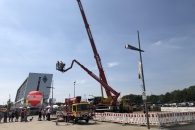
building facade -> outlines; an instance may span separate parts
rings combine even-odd
[[[36,73],[29,73],[28,77],[27,77],[18,89],[16,94],[15,101],[13,107],[13,108],[17,108],[25,106],[31,106],[31,104],[27,102],[26,101],[29,92],[34,91],[38,91],[42,92],[43,98],[43,103],[47,103],[47,101],[49,98],[50,92],[50,88],[46,88],[51,86],[53,75],[53,74]]]

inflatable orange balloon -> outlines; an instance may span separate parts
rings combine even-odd
[[[33,106],[37,106],[41,101],[43,97],[42,93],[38,91],[33,91],[29,92],[29,93],[27,97],[29,103]]]

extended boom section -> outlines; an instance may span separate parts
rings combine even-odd
[[[105,83],[97,76],[92,72],[85,67],[77,61],[75,60],[73,60],[70,67],[66,69],[64,69],[65,65],[63,62],[57,62],[56,67],[56,69],[62,72],[66,72],[73,67],[74,62],[75,62],[82,68],[92,77],[97,81],[107,90],[108,90],[114,94],[114,96],[112,96],[113,98],[110,104],[111,105],[116,105],[117,100],[120,95],[121,94],[117,92],[108,85]]]
[[[102,79],[104,83],[108,85],[106,77],[104,73],[104,71],[102,65],[101,60],[96,48],[95,44],[90,28],[86,17],[85,14],[82,4],[80,0],[77,0],[81,14],[84,22],[87,33],[92,47],[94,55],[94,57],[96,61],[96,63],[98,67],[100,75],[101,81]],[[111,95],[110,91],[105,88],[106,93],[109,98]]]

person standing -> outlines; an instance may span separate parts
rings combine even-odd
[[[45,120],[46,110],[44,109],[42,109],[42,112],[43,120]]]
[[[20,114],[21,118],[21,121],[20,119],[21,123],[24,119],[24,110],[22,109]]]
[[[1,110],[0,113],[0,124],[2,119],[3,118],[3,114]]]
[[[15,122],[18,122],[18,118],[19,114],[17,109],[15,112]]]
[[[6,109],[3,114],[4,118],[4,123],[7,123],[7,116],[8,114]]]
[[[24,121],[27,122],[27,111],[25,107],[24,110]]]
[[[50,121],[51,108],[48,108],[47,113],[47,120]]]
[[[15,116],[14,110],[13,112],[12,110],[11,119],[11,121],[12,123]]]
[[[41,121],[42,115],[42,108],[39,109],[39,114],[38,121]]]
[[[10,109],[8,113],[9,119],[9,123],[12,118],[12,111]]]

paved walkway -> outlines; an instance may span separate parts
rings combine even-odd
[[[36,121],[38,120],[38,116],[33,116],[33,121],[25,122],[15,122],[1,123],[0,126],[0,130],[20,130],[24,129],[29,130],[62,130],[66,129],[71,130],[76,130],[80,129],[87,130],[125,130],[129,129],[136,130],[147,130],[147,126],[128,125],[123,126],[122,124],[114,123],[99,122],[95,122],[92,120],[89,121],[89,123],[84,122],[86,121],[81,121],[74,125],[71,123],[68,124],[64,122],[59,122],[57,126],[56,123],[52,121]],[[154,130],[158,130],[158,128],[156,127],[152,127],[149,129]],[[175,128],[173,128],[169,129],[165,128],[163,129],[170,130]],[[31,119],[31,116],[30,117]]]
[[[56,123],[52,121],[38,121],[38,116],[32,116],[34,117],[32,121],[26,122],[15,122],[1,123],[0,126],[0,130],[20,130],[24,129],[31,130],[65,130],[63,129],[74,130],[80,129],[87,130],[105,130],[103,129],[110,130],[125,130],[129,129],[138,130],[145,130],[148,128],[145,126],[133,126],[127,125],[123,126],[122,124],[113,123],[99,122],[95,122],[92,120],[89,121],[89,123],[87,123],[84,121],[79,121],[78,124],[73,125],[72,123],[66,124],[68,123],[63,122],[59,122],[57,126]],[[27,119],[29,120],[31,117],[31,116]],[[150,128],[153,129],[157,129],[155,128]]]

